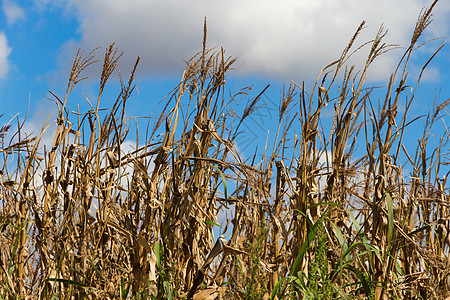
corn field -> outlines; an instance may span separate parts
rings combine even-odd
[[[448,159],[448,100],[435,106],[429,113],[414,119],[407,118],[424,70],[443,45],[426,62],[416,83],[408,79],[408,65],[418,47],[421,35],[430,23],[435,2],[420,14],[409,45],[382,89],[366,86],[366,77],[372,63],[393,47],[383,42],[386,32],[383,28],[364,46],[369,50],[365,64],[360,71],[346,63],[357,48],[354,41],[364,28],[363,22],[338,58],[321,71],[312,88],[293,82],[280,93],[276,136],[253,155],[246,158],[239,150],[238,137],[244,133],[243,126],[259,108],[267,87],[252,98],[244,92],[229,94],[226,77],[236,59],[226,55],[224,49],[207,49],[205,23],[203,49],[189,60],[178,84],[159,104],[160,115],[151,118],[144,128],[126,114],[126,104],[135,91],[134,74],[139,65],[139,57],[127,81],[119,74],[121,89],[111,108],[103,108],[103,93],[112,75],[116,73],[121,53],[112,45],[106,49],[96,100],[88,111],[70,112],[67,104],[88,66],[98,63],[95,52],[77,52],[64,96],[52,95],[59,112],[55,120],[49,119],[36,136],[23,133],[24,121],[13,119],[0,129],[2,163],[0,189],[0,298],[5,299],[374,299],[446,299],[450,293]],[[53,120],[56,127],[52,145],[43,146],[41,140]],[[241,112],[233,110],[237,98],[247,98],[247,102]],[[407,130],[424,133],[415,136],[416,146],[405,138]],[[124,149],[134,125],[133,151]],[[331,109],[331,119],[323,114]]]

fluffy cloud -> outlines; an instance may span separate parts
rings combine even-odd
[[[8,57],[11,52],[11,48],[8,46],[8,42],[6,36],[4,32],[0,32],[0,79],[4,78],[7,74],[9,70],[9,64]]]
[[[318,0],[314,1],[304,0],[244,0],[214,1],[207,0],[185,1],[177,0],[155,1],[133,0],[67,0],[70,7],[75,8],[80,23],[81,41],[70,45],[88,50],[101,46],[106,46],[113,42],[127,54],[127,64],[131,64],[136,56],[142,56],[141,71],[151,75],[163,75],[178,71],[184,66],[184,61],[201,49],[203,20],[206,15],[208,27],[208,47],[221,46],[231,55],[239,58],[235,66],[240,73],[246,75],[256,75],[298,80],[314,77],[326,65],[337,58],[362,20],[366,21],[367,27],[356,42],[360,44],[373,38],[381,25],[389,29],[386,42],[407,46],[420,10],[432,1],[416,0],[367,0],[363,2],[355,0]],[[430,30],[430,37],[445,36],[449,27],[450,1],[442,1],[437,4],[434,21]],[[381,58],[374,66],[371,74],[372,79],[383,78],[391,72],[400,52],[393,51]],[[359,55],[355,62],[363,63],[363,55]]]
[[[24,20],[25,18],[25,13],[21,7],[11,0],[3,0],[2,3],[2,9],[6,16],[8,25],[9,24],[13,24],[19,20]]]

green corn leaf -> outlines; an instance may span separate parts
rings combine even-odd
[[[391,243],[393,236],[393,201],[389,193],[386,193],[386,202],[388,210],[388,239],[389,243]]]

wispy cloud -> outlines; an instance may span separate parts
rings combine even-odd
[[[11,53],[11,49],[8,45],[8,43],[7,38],[4,32],[0,32],[0,79],[2,79],[6,76],[9,71],[10,67],[8,58],[10,53]]]
[[[7,23],[11,25],[20,20],[25,20],[26,16],[24,10],[17,4],[14,1],[10,0],[3,0],[2,3],[2,7],[3,11],[5,14],[7,19]]]

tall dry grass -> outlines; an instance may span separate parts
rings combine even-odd
[[[69,113],[67,103],[72,91],[83,78],[83,71],[95,61],[94,53],[77,52],[64,98],[52,94],[59,109],[53,145],[48,149],[39,145],[48,124],[37,137],[24,136],[20,121],[12,143],[3,143],[0,151],[3,156],[0,221],[0,294],[3,299],[118,299],[292,299],[443,299],[449,296],[449,228],[447,174],[448,131],[439,124],[446,121],[448,101],[437,105],[425,118],[425,127],[414,150],[405,143],[405,131],[418,121],[407,117],[421,78],[412,86],[408,77],[408,65],[423,32],[429,24],[435,3],[421,12],[410,43],[383,91],[385,97],[374,101],[374,88],[365,85],[368,70],[375,59],[391,48],[382,41],[386,33],[382,27],[376,37],[366,45],[370,49],[364,68],[358,71],[345,64],[353,52],[356,37],[364,28],[363,22],[338,59],[323,70],[311,90],[293,82],[281,95],[278,118],[279,124],[275,138],[263,152],[246,159],[237,150],[237,140],[250,116],[260,107],[263,92],[249,99],[241,115],[231,109],[234,99],[227,94],[225,76],[235,61],[220,50],[206,48],[206,24],[202,51],[189,60],[179,83],[161,103],[161,115],[144,129],[137,127],[136,150],[129,153],[123,150],[133,120],[126,118],[126,105],[135,88],[133,81],[139,58],[126,82],[120,74],[121,91],[111,108],[105,111],[101,104],[104,88],[117,67],[120,55],[112,44],[105,52],[97,100],[87,112]],[[332,105],[334,116],[329,127],[323,114]],[[217,220],[224,208],[233,214],[230,219]],[[433,132],[441,133],[437,147],[432,146]],[[220,237],[213,235],[221,220]],[[12,129],[3,126],[0,132],[2,136]],[[399,109],[402,100],[405,104],[403,111]]]

